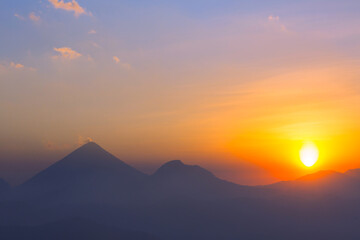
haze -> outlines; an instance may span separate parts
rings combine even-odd
[[[333,170],[342,172],[348,169],[360,167],[358,160],[359,152],[360,90],[360,28],[360,2],[355,0],[333,1],[310,0],[298,1],[231,1],[200,0],[196,1],[156,1],[78,0],[76,5],[65,5],[55,0],[47,1],[30,0],[26,1],[2,1],[0,11],[0,175],[15,186],[85,143],[94,140],[117,157],[146,172],[152,172],[164,162],[176,159],[206,167],[219,177],[243,184],[266,184],[281,180],[289,180],[320,170]],[[298,155],[304,141],[312,141],[319,147],[319,162],[311,168],[303,167]]]

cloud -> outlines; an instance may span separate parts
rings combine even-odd
[[[91,30],[87,33],[90,34],[95,34],[98,33],[94,30]]]
[[[34,22],[39,22],[41,19],[41,17],[37,15],[36,14],[35,12],[31,12],[28,16],[29,19]],[[23,16],[16,13],[13,15],[20,20],[24,21],[28,19]]]
[[[54,48],[54,52],[55,51],[60,54],[52,57],[54,59],[61,59],[72,60],[78,58],[82,56],[83,55],[75,51],[68,47],[63,47],[61,48]]]
[[[101,48],[101,46],[95,42],[91,42],[91,45],[96,48]]]
[[[34,72],[38,70],[32,67],[27,67],[22,64],[13,62],[11,62],[9,66],[10,68],[19,70],[23,70],[34,71]]]
[[[25,20],[26,19],[22,16],[16,13],[15,12],[14,16],[19,19],[21,20]]]
[[[78,145],[83,145],[87,143],[95,141],[90,137],[88,137],[78,136]]]
[[[287,32],[287,29],[285,25],[280,22],[280,17],[278,16],[270,15],[269,17],[268,15],[268,20],[269,22],[275,24],[273,25],[277,25],[278,29],[280,26],[280,30],[284,32]]]
[[[25,66],[19,63],[17,63],[11,62],[10,65],[11,68],[21,69],[25,68],[23,67]]]
[[[11,71],[30,71],[34,72],[38,70],[32,67],[28,67],[23,65],[24,64],[13,62],[9,62],[11,63],[0,63],[0,73],[5,73]]]
[[[269,21],[278,21],[281,19],[279,18],[281,17],[277,16],[270,15],[268,18]]]
[[[36,68],[24,66],[23,64],[11,62],[10,65],[10,67],[18,70],[25,70],[35,72],[38,70]]]
[[[64,2],[64,0],[48,0],[53,6],[53,7],[57,9],[61,9],[66,11],[70,11],[74,12],[75,17],[78,17],[83,14],[91,15],[91,13],[87,13],[84,8],[79,5],[77,1],[73,0],[68,2]]]
[[[32,11],[29,15],[29,19],[34,22],[39,22],[41,20],[40,16],[38,16],[33,12]]]
[[[118,58],[120,57],[114,56],[113,55],[113,59],[116,65],[117,64],[121,66],[121,67],[125,69],[130,70],[132,67],[130,64],[123,62]]]
[[[120,59],[116,56],[113,56],[113,61],[114,59],[115,63],[120,63]]]

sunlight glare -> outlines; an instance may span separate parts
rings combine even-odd
[[[300,151],[300,158],[303,164],[308,167],[312,167],[317,161],[319,156],[319,152],[317,147],[314,143],[310,142],[306,142],[302,147]]]

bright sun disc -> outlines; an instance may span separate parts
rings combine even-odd
[[[317,161],[319,156],[319,152],[315,144],[311,143],[305,143],[302,147],[300,151],[300,158],[302,162],[305,166],[310,167],[314,165]]]

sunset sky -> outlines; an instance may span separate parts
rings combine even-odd
[[[328,169],[339,171],[360,167],[360,19],[360,0],[305,0],[301,1],[277,0],[157,0],[151,1],[135,0],[16,0],[1,1],[0,21],[0,176],[16,184],[66,155],[91,139],[124,161],[149,173],[166,161],[180,159],[187,163],[200,165],[214,172],[217,176],[243,184],[264,184],[276,181],[293,179],[312,172]],[[304,167],[299,158],[300,147],[307,141],[313,142],[319,149],[319,161],[311,168]]]

